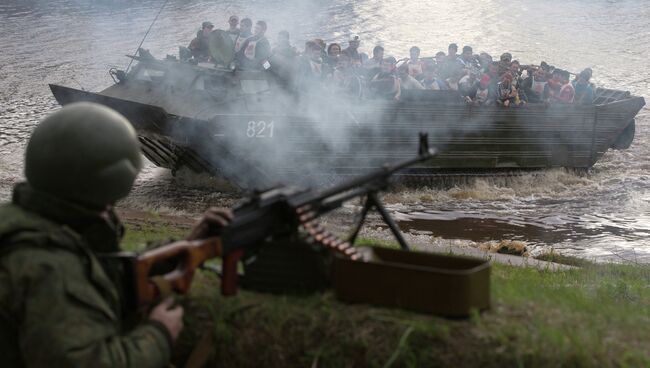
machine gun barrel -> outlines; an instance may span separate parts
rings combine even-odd
[[[341,186],[336,186],[324,191],[325,192],[320,193],[316,200],[322,200],[337,194],[356,187],[377,183],[378,181],[387,179],[394,173],[402,169],[431,158],[436,153],[432,151],[426,154],[399,163],[391,166],[385,166],[378,170],[355,178]]]
[[[410,159],[391,165],[385,165],[381,168],[372,172],[360,176],[336,186],[315,193],[309,192],[300,195],[288,200],[292,207],[297,208],[307,205],[314,205],[328,203],[327,199],[337,196],[357,188],[362,187],[368,190],[377,190],[382,189],[388,185],[388,178],[394,173],[402,169],[427,160],[433,157],[438,152],[434,149],[429,149],[426,134],[420,134],[420,140],[419,153],[417,157]],[[361,191],[354,191],[354,195],[351,193],[348,199],[364,194],[362,189]]]

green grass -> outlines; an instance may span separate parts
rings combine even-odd
[[[551,250],[550,252],[544,253],[534,257],[537,259],[545,261],[558,263],[573,266],[582,267],[591,266],[594,262],[576,257],[563,255]]]
[[[159,223],[155,221],[155,217],[152,217],[137,223],[129,223],[125,224],[125,234],[121,244],[122,248],[126,250],[140,250],[145,248],[147,244],[160,242],[165,243],[171,240],[176,240],[184,238],[189,233],[188,229],[175,227]]]
[[[241,291],[237,297],[225,298],[219,295],[219,279],[207,272],[199,272],[194,281],[192,293],[187,299],[186,329],[177,345],[176,360],[182,362],[201,333],[207,329],[214,331],[216,337],[211,366],[242,367],[562,367],[650,367],[650,268],[646,266],[584,263],[580,269],[556,272],[499,265],[493,265],[491,285],[492,295],[492,308],[482,313],[474,313],[469,319],[453,320],[400,310],[360,305],[350,305],[338,302],[331,291],[307,296],[283,296]],[[161,234],[154,227],[135,230],[142,233],[132,235],[135,243],[178,234],[180,230],[161,229]]]
[[[356,240],[355,245],[358,246],[379,246],[383,247],[396,249],[400,249],[400,247],[398,243],[394,241],[381,240],[375,239],[370,239],[361,237]]]
[[[198,311],[188,322],[188,330],[179,347],[179,356],[188,351],[196,333],[209,323],[217,333],[214,362],[219,366],[265,367],[310,366],[316,362],[319,367],[363,366],[376,367],[392,366],[515,367],[564,367],[650,366],[650,271],[637,266],[598,265],[578,270],[554,272],[494,265],[492,277],[492,309],[465,320],[452,320],[400,310],[339,303],[331,292],[321,293],[307,297],[279,296],[242,291],[236,298],[224,298],[218,295],[219,281],[211,275],[201,274],[196,280],[189,311]],[[210,317],[196,318],[202,314]]]

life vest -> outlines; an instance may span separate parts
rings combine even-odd
[[[257,42],[258,44],[259,40],[260,39],[249,39],[249,41],[245,50],[244,51],[244,55],[247,59],[251,60],[255,60]]]
[[[238,35],[235,41],[234,40],[235,44],[234,48],[235,52],[238,52],[245,41],[252,36],[248,36],[246,37],[239,35]]]

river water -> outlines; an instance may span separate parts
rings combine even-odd
[[[554,0],[542,1],[466,0],[462,1],[348,0],[246,0],[242,1],[168,0],[144,44],[156,57],[177,53],[177,46],[187,44],[204,19],[224,28],[230,13],[268,21],[271,41],[280,29],[290,30],[295,46],[315,37],[342,44],[352,35],[360,35],[363,51],[369,52],[376,43],[385,46],[387,55],[407,56],[409,47],[417,44],[426,56],[445,49],[450,42],[474,47],[475,52],[486,51],[495,56],[507,50],[523,63],[538,63],[543,60],[575,72],[587,67],[594,68],[594,83],[611,88],[623,89],[647,98],[650,85],[650,69],[646,60],[650,52],[650,8],[645,0]],[[553,248],[563,253],[601,260],[650,262],[650,215],[649,110],[645,107],[637,117],[637,136],[631,149],[608,152],[586,176],[555,169],[511,178],[477,178],[445,188],[410,189],[388,195],[389,208],[399,218],[402,229],[443,238],[472,242],[507,239],[524,241],[534,250]],[[164,1],[106,0],[1,0],[0,5],[0,177],[0,200],[8,200],[12,185],[22,179],[22,155],[29,133],[43,116],[58,107],[46,84],[55,83],[97,91],[113,83],[106,72],[112,65],[123,69],[129,62],[123,55],[133,53]],[[229,203],[235,195],[208,178],[181,175],[178,179],[148,163],[132,194],[122,206],[194,213],[206,205]]]

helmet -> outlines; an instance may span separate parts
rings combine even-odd
[[[125,197],[130,191],[137,175],[142,166],[138,140],[134,130],[126,118],[112,109],[95,103],[81,102],[68,105],[45,118],[33,132],[26,149],[25,162],[25,175],[32,188],[79,203],[96,207],[103,207]]]

